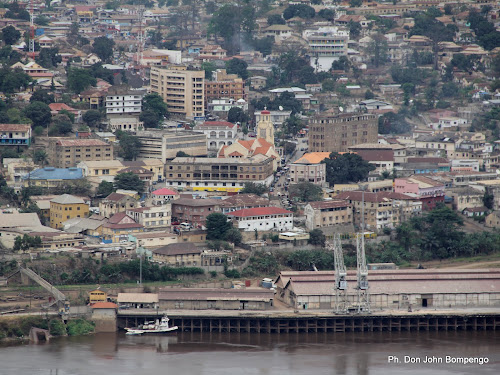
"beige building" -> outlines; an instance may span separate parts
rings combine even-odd
[[[113,181],[115,176],[125,170],[132,167],[139,167],[153,173],[152,181],[162,181],[164,178],[164,165],[160,160],[154,159],[145,159],[138,161],[122,161],[116,160],[94,161],[83,161],[78,164],[78,168],[82,168],[83,174],[86,177],[93,177],[101,179],[99,180]]]
[[[163,263],[170,266],[187,267],[195,267],[201,265],[201,249],[191,242],[178,243],[170,244],[152,251],[153,257],[153,261]]]
[[[348,152],[348,147],[351,146],[364,143],[377,143],[378,139],[378,123],[376,115],[363,113],[361,114],[318,115],[311,119],[309,125],[309,146],[311,152]]]
[[[179,238],[177,234],[170,233],[165,231],[154,231],[152,232],[137,233],[130,236],[135,238],[138,246],[149,249],[162,247],[173,243],[177,243]]]
[[[180,115],[190,119],[204,116],[204,82],[205,70],[200,70],[196,71],[192,70],[187,70],[186,66],[171,66],[168,68],[156,67],[152,67],[150,73],[151,91],[159,94],[167,104],[170,113]]]
[[[488,215],[487,216],[485,220],[485,226],[491,228],[500,228],[500,211],[494,211]]]
[[[213,81],[205,81],[205,106],[214,99],[229,98],[236,100],[242,99],[247,100],[247,95],[245,87],[245,81],[236,74],[228,74],[225,69],[218,69],[213,73]]]
[[[113,146],[101,140],[93,139],[76,139],[50,138],[47,152],[50,166],[61,168],[75,167],[79,162],[88,160],[97,161],[105,160],[108,161],[113,160]]]
[[[273,163],[274,159],[261,154],[247,158],[206,158],[178,157],[166,163],[166,182],[168,186],[178,189],[182,189],[206,191],[215,191],[236,192],[240,190],[244,187],[245,182],[250,182],[261,183],[269,185],[273,178]]]
[[[345,201],[330,200],[332,201],[326,201],[310,202],[305,206],[304,211],[306,218],[306,228],[310,231],[319,228],[332,227],[342,225],[348,225],[353,223],[353,217],[351,205]]]
[[[129,195],[114,192],[99,202],[99,211],[100,215],[109,218],[117,213],[122,212],[126,212],[127,210],[135,208],[137,204],[137,200]]]
[[[446,190],[446,194],[452,197],[453,201],[453,209],[460,212],[467,208],[478,208],[484,206],[483,198],[485,193],[480,190],[469,187],[455,187],[457,188],[452,188],[447,191]]]
[[[171,206],[169,203],[161,206],[149,207],[141,207],[137,208],[127,209],[126,213],[131,217],[138,223],[143,225],[145,230],[151,230],[169,227],[171,223]]]
[[[279,160],[281,158],[279,154],[276,150],[274,144],[267,141],[263,138],[257,138],[250,140],[236,140],[233,144],[221,147],[218,154],[219,158],[246,159],[258,155],[262,155],[273,159],[273,170],[277,169]]]
[[[329,152],[315,152],[313,153],[307,153],[290,165],[290,182],[293,183],[309,182],[321,186],[326,186],[326,164],[322,163],[323,160],[328,158],[330,154]]]
[[[174,159],[180,150],[191,156],[207,156],[207,138],[205,134],[191,131],[174,131],[152,130],[147,131],[137,132],[136,136],[141,141],[141,145],[139,157],[140,160],[157,159],[163,162]]]
[[[261,111],[261,116],[260,120],[257,124],[257,137],[261,138],[265,140],[270,144],[274,145],[274,126],[271,120],[271,112],[266,110]]]

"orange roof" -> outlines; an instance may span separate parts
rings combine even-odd
[[[292,164],[317,164],[329,157],[330,153],[331,152],[310,152],[312,153],[307,153],[305,154],[299,159]]]
[[[98,303],[94,303],[91,307],[93,309],[114,309],[118,308],[118,305],[114,303],[110,302],[96,302]]]
[[[244,147],[248,149],[250,149],[252,145],[255,140],[238,140],[237,142],[243,146]]]
[[[253,153],[253,155],[261,154],[265,156],[271,146],[260,146],[262,147],[257,147]]]
[[[231,153],[227,156],[242,156],[244,155],[236,151],[235,151]]]

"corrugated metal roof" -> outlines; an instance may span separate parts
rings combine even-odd
[[[80,168],[60,168],[47,167],[43,168],[34,170],[22,177],[23,180],[72,180],[79,179],[83,178],[83,170]]]
[[[118,293],[117,300],[118,303],[155,303],[159,302],[159,297],[157,293]]]

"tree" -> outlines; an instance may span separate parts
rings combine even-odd
[[[221,213],[212,213],[206,217],[206,223],[205,225],[207,229],[207,240],[221,240],[225,239],[226,234],[229,230],[233,228],[231,224],[228,220],[227,216]]]
[[[143,101],[143,111],[150,111],[156,114],[157,118],[158,118],[158,122],[162,122],[164,118],[168,118],[169,116],[167,105],[159,94],[155,93],[151,93],[144,96]]]
[[[388,45],[387,40],[382,34],[377,34],[372,36],[372,40],[369,44],[367,50],[368,54],[371,58],[372,63],[377,69],[380,65],[384,65],[388,59],[388,55],[387,53],[388,49]]]
[[[272,53],[272,49],[274,45],[274,38],[269,36],[260,39],[256,38],[252,40],[252,44],[255,50],[259,51],[260,52],[265,56],[269,55]]]
[[[106,62],[110,62],[113,55],[113,50],[115,43],[112,39],[103,36],[95,39],[93,45],[93,49],[94,53],[96,53],[101,60]]]
[[[361,7],[362,5],[362,0],[350,0],[349,3],[350,7]]]
[[[360,23],[359,22],[355,22],[351,20],[350,20],[348,24],[349,29],[349,33],[350,37],[355,38],[359,37],[361,33],[362,27]]]
[[[444,11],[445,15],[452,15],[452,9],[453,11],[452,5],[447,3],[444,7]]]
[[[301,183],[290,185],[289,189],[289,193],[290,197],[297,198],[304,202],[317,201],[322,199],[322,188],[319,186],[309,182],[301,182]]]
[[[237,246],[238,245],[242,242],[242,235],[240,231],[236,228],[233,227],[226,231],[224,238],[224,240],[225,240],[232,243]]]
[[[304,126],[301,119],[297,116],[296,115],[292,115],[284,121],[283,126],[283,130],[285,134],[291,136],[295,136],[303,127]]]
[[[47,105],[55,102],[54,96],[51,94],[46,90],[41,89],[36,91],[31,95],[30,100],[31,103],[36,102],[41,102],[47,104]]]
[[[294,17],[300,17],[306,19],[310,19],[314,18],[316,13],[314,9],[314,8],[311,7],[307,5],[302,4],[299,4],[295,5],[291,5],[286,8],[283,13],[283,18],[286,20],[290,19]]]
[[[92,110],[92,109],[87,111],[83,114],[82,119],[89,127],[97,127],[100,125],[101,121],[101,112],[97,110]]]
[[[402,134],[411,131],[412,127],[406,120],[404,115],[400,113],[389,112],[379,117],[378,122],[378,132],[381,134]]]
[[[227,73],[232,74],[236,74],[240,77],[245,80],[248,78],[248,73],[247,69],[248,65],[245,61],[237,58],[234,58],[226,62],[226,67]]]
[[[114,181],[114,189],[120,189],[136,191],[140,194],[142,194],[144,190],[144,181],[141,180],[138,175],[131,172],[125,173],[120,173],[115,176]]]
[[[154,112],[151,110],[144,110],[146,111],[142,111],[139,117],[140,121],[142,121],[144,125],[145,128],[158,128],[158,127],[160,123],[160,119],[158,115]]]
[[[183,151],[179,151],[176,153],[176,157],[190,157],[192,156],[188,154]]]
[[[112,182],[104,181],[102,181],[98,186],[98,188],[96,192],[96,196],[99,197],[106,197],[110,195],[114,190],[114,186]]]
[[[16,43],[19,39],[21,36],[21,34],[15,27],[11,26],[7,26],[2,29],[2,39],[6,45],[12,45]]]
[[[34,151],[33,156],[33,160],[34,162],[43,166],[43,165],[47,164],[48,160],[48,156],[45,150],[39,149],[38,149]]]
[[[58,134],[65,135],[72,132],[72,122],[70,118],[66,115],[62,114],[58,114],[52,118],[52,125],[49,129],[49,135],[56,135]]]
[[[314,229],[310,232],[309,233],[310,237],[308,241],[308,243],[314,245],[318,245],[324,247],[326,242],[326,237],[321,229]]]
[[[239,192],[242,194],[255,194],[259,196],[263,195],[263,194],[268,192],[269,190],[267,186],[263,184],[260,184],[252,182],[248,182],[244,184],[244,188]]]
[[[142,145],[140,141],[136,136],[130,135],[122,131],[118,137],[120,145],[119,154],[122,157],[126,160],[129,161],[135,160],[140,153],[140,149]]]
[[[286,22],[281,15],[277,14],[273,14],[269,16],[268,15],[267,22],[269,26],[277,24],[280,25],[285,25],[286,23]]]
[[[239,122],[240,124],[245,123],[248,121],[248,115],[239,107],[231,107],[228,113],[228,121],[232,123],[237,123]]]
[[[322,161],[326,164],[326,180],[330,185],[339,184],[343,184],[353,182],[357,182],[365,180],[368,176],[369,172],[375,170],[375,166],[362,159],[359,155],[351,153],[341,155],[335,152],[330,154],[329,158]]]
[[[40,26],[47,26],[49,24],[50,20],[48,17],[41,15],[37,17],[36,17],[34,21],[35,23],[36,24]]]
[[[51,112],[50,107],[46,104],[42,102],[35,101],[28,105],[24,110],[24,115],[30,119],[35,127],[37,126],[41,126],[45,128],[50,124],[51,120]]]
[[[78,94],[88,88],[88,87],[96,85],[97,81],[95,77],[93,77],[90,71],[86,69],[74,68],[70,68],[68,74],[67,81],[67,85],[70,90]]]
[[[7,67],[3,67],[5,68],[0,69],[0,92],[3,92],[5,94],[12,94],[21,91],[29,86],[31,81],[31,77],[18,68],[13,70]]]
[[[494,208],[494,195],[490,193],[487,191],[485,191],[483,198],[483,203],[486,208],[490,209],[490,210]]]
[[[212,74],[217,68],[217,67],[214,62],[208,61],[204,61],[203,63],[202,61],[201,67],[205,72],[205,79],[208,80],[212,79]]]
[[[337,60],[332,62],[331,70],[342,70],[346,72],[348,72],[351,66],[351,64],[347,56],[342,56]]]
[[[39,53],[39,54],[36,58],[36,62],[38,63],[45,68],[50,69],[56,67],[57,67],[58,64],[62,62],[62,58],[59,54],[59,49],[56,47],[52,48],[42,48]]]
[[[326,9],[322,9],[318,12],[318,16],[324,19],[329,21],[333,21],[335,17],[336,12],[332,9],[324,8]]]

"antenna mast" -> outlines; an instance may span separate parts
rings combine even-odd
[[[356,237],[357,253],[357,284],[356,289],[358,290],[357,301],[358,309],[358,313],[364,312],[369,313],[371,312],[370,305],[370,300],[368,278],[368,271],[366,263],[365,248],[364,231],[360,234],[358,233]]]
[[[141,78],[144,80],[145,76],[144,68],[142,63],[143,63],[144,40],[143,31],[143,21],[144,7],[141,5],[138,10],[139,18],[139,29],[137,53],[137,64]]]
[[[341,243],[340,234],[335,234],[333,240],[333,244],[330,242],[327,243],[327,247],[329,250],[333,250],[334,254],[335,278],[335,313],[340,314],[347,313],[347,274],[345,265],[343,255]]]
[[[30,0],[29,10],[30,20],[30,24],[29,45],[29,55],[34,61],[35,59],[35,37],[34,16],[34,11],[33,0]]]

